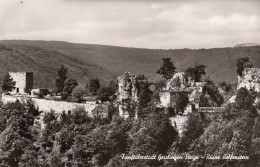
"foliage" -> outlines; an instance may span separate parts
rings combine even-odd
[[[241,76],[242,76],[242,73],[245,68],[251,68],[253,66],[251,62],[250,64],[250,61],[248,57],[241,57],[243,58],[238,58],[236,61],[236,70],[238,75]]]
[[[113,95],[115,94],[115,90],[113,88],[109,87],[102,87],[98,90],[97,95],[98,99],[100,99],[102,101],[109,101],[111,100]]]
[[[244,87],[240,88],[237,92],[235,102],[235,106],[240,109],[248,109],[253,108],[254,98],[252,94],[253,93],[251,93],[245,88]]]
[[[199,107],[210,107],[211,106],[208,99],[205,95],[206,94],[201,94],[199,100]]]
[[[221,81],[219,85],[221,89],[227,92],[229,92],[232,88],[231,84],[224,81],[222,81],[222,83]]]
[[[69,68],[69,73],[73,78],[77,79],[79,83],[83,83],[88,76],[96,76],[106,82],[124,72],[125,70],[142,72],[146,76],[154,76],[154,74],[159,68],[161,59],[164,57],[171,57],[171,59],[175,61],[175,66],[182,69],[190,65],[195,60],[201,63],[205,61],[210,68],[207,72],[207,75],[212,76],[212,79],[219,81],[226,80],[236,82],[238,78],[232,77],[236,64],[235,62],[237,58],[248,56],[255,67],[260,67],[260,62],[258,59],[260,55],[260,47],[221,48],[203,49],[170,49],[166,50],[162,49],[143,49],[119,47],[92,45],[87,45],[66,43],[66,47],[63,42],[51,41],[44,41],[35,43],[34,41],[23,41],[16,40],[12,41],[1,41],[10,47],[12,51],[0,51],[4,56],[0,57],[2,71],[10,71],[10,66],[5,64],[4,64],[6,56],[11,57],[16,69],[29,69],[36,72],[42,76],[35,76],[34,83],[35,87],[42,87],[52,89],[54,83],[52,78],[60,66],[62,64]],[[20,52],[14,52],[14,50],[23,50],[28,53],[26,57]],[[95,60],[100,60],[100,55],[104,55],[105,61],[92,61]],[[62,56],[62,48],[66,49],[66,55]],[[116,68],[115,62],[119,65],[125,68]],[[3,73],[0,74],[0,78],[3,78]],[[56,71],[50,71],[53,69],[57,69]],[[19,63],[23,61],[26,63]]]
[[[176,68],[174,65],[174,64],[171,60],[171,58],[163,58],[162,60],[163,62],[160,68],[156,73],[160,74],[160,76],[161,74],[163,78],[167,79],[171,79],[175,72]]]
[[[212,80],[208,79],[206,79],[206,85],[204,85],[202,92],[203,96],[202,97],[208,98],[208,101],[210,106],[220,106],[224,101],[224,99],[220,92],[219,92],[218,88]],[[209,97],[204,96],[206,95],[207,93]],[[210,100],[209,98],[210,96]]]
[[[106,118],[108,116],[108,112],[105,106],[102,106],[100,105],[96,107],[95,108],[92,112],[92,114],[94,118],[95,119],[99,119]]]
[[[234,108],[235,109],[239,111],[245,111],[244,115],[245,114],[247,114],[252,115],[252,116],[257,114],[256,109],[254,105],[255,100],[256,96],[254,91],[248,91],[245,87],[238,89],[235,101]]]
[[[31,129],[32,125],[33,127],[34,117],[31,115],[27,115],[26,107],[24,105],[16,103],[11,103],[11,104],[2,109],[6,110],[8,110],[3,112],[8,112],[9,112],[8,116],[6,118],[7,120],[5,129],[1,132],[0,137],[0,165],[3,166],[18,166],[20,159],[22,155],[25,151],[26,146],[32,146],[34,139]],[[0,111],[2,112],[4,111],[3,110]]]
[[[140,125],[138,123],[132,128],[131,141],[131,145],[129,153],[132,154],[139,155],[137,154],[146,155],[161,154],[165,154],[168,149],[171,145],[173,141],[174,141],[177,134],[177,132],[175,131],[166,115],[164,115],[150,114],[149,116],[142,121]]]
[[[10,76],[9,74],[6,74],[3,79],[2,84],[2,90],[8,92],[13,90],[15,86],[16,82],[14,81],[13,80]]]
[[[139,99],[138,108],[141,109],[147,108],[149,103],[151,102],[151,100],[153,93],[148,87],[144,87],[141,91],[139,95]]]
[[[181,85],[182,84],[179,76],[175,77],[177,78],[174,78],[173,82],[174,82],[176,87],[180,87]]]
[[[75,87],[77,88],[73,89],[72,94],[73,98],[75,98],[77,102],[81,102],[81,101],[83,97],[88,95],[89,93],[87,89],[80,87]]]
[[[176,94],[175,105],[175,107],[177,111],[178,114],[179,112],[182,113],[184,112],[184,110],[189,102],[188,95],[186,92],[180,92]]]
[[[53,121],[56,120],[55,111],[53,110],[47,113],[45,113],[44,120],[43,118],[44,123],[48,125],[49,124]]]
[[[73,90],[77,85],[78,87],[78,83],[77,80],[76,80],[72,78],[69,78],[65,80],[63,92],[68,92],[66,93],[71,94]]]
[[[192,145],[195,140],[199,138],[202,133],[203,135],[203,126],[202,121],[199,115],[197,114],[192,114],[188,117],[188,121],[186,123],[186,127],[183,136],[180,140],[179,144],[178,145],[178,150],[182,152],[184,152],[188,151],[188,148]]]
[[[91,94],[92,92],[95,96],[97,91],[100,87],[100,84],[98,79],[91,79],[89,84],[89,88],[87,85],[86,87],[90,90]]]
[[[137,82],[137,87],[136,85],[138,92],[140,92],[144,89],[150,88],[148,87],[150,86],[146,77],[142,74],[140,76],[139,74],[136,78]]]
[[[68,92],[61,92],[60,94],[61,96],[62,101],[63,100],[67,100],[69,96]]]
[[[136,115],[138,110],[138,104],[134,101],[130,100],[126,100],[128,101],[125,101],[125,107],[122,107],[123,113],[128,113],[129,115],[129,119],[131,119],[135,118]]]
[[[218,155],[222,155],[228,153],[236,155],[249,155],[251,166],[255,166],[259,161],[259,155],[260,133],[259,129],[260,121],[260,117],[255,113],[256,109],[254,102],[258,93],[241,88],[237,93],[236,102],[227,106],[225,112],[217,114],[215,113],[204,115],[203,118],[201,113],[193,113],[188,116],[183,136],[178,135],[167,114],[163,114],[163,110],[157,110],[153,102],[158,90],[151,96],[148,88],[144,87],[139,94],[140,102],[140,116],[136,119],[132,119],[135,115],[137,104],[129,102],[125,109],[129,114],[130,119],[124,119],[118,116],[118,111],[111,103],[108,110],[101,106],[96,108],[92,113],[94,117],[90,117],[84,108],[78,108],[72,111],[63,111],[60,117],[56,115],[54,110],[45,114],[43,118],[45,129],[40,133],[35,133],[34,128],[34,121],[39,116],[39,112],[35,109],[33,103],[29,102],[26,106],[17,102],[5,105],[0,105],[0,166],[33,166],[37,167],[58,166],[77,166],[81,167],[85,166],[89,167],[94,166],[107,166],[111,167],[116,166],[187,166],[249,166],[249,161],[231,161],[222,160],[210,161],[201,159],[194,161],[183,160],[177,161],[170,160],[166,161],[150,160],[122,160],[122,154],[129,155],[157,155],[161,154],[182,155],[190,154],[193,155],[206,156],[207,154]],[[183,109],[188,100],[185,92],[176,96],[176,105]],[[210,88],[206,88],[216,91],[213,81],[207,81]],[[151,100],[147,97],[153,97]]]
[[[62,64],[60,68],[59,68],[57,72],[58,74],[58,76],[56,80],[55,81],[56,86],[57,88],[57,92],[59,93],[63,91],[65,84],[65,82],[68,77],[67,78],[68,69]]]
[[[114,116],[118,116],[119,114],[118,108],[113,106],[112,102],[110,105],[109,103],[108,110],[108,117],[111,121],[113,117]]]
[[[160,80],[156,82],[155,89],[160,91],[161,90],[165,87],[166,87],[166,80]]]
[[[112,89],[114,93],[115,91],[116,93],[116,91],[118,88],[117,82],[116,84],[114,81],[115,80],[111,80],[109,83],[108,87]]]
[[[205,70],[207,67],[207,66],[200,64],[195,63],[195,66],[193,67],[189,67],[185,69],[187,70],[185,70],[188,76],[189,77],[190,77],[196,81],[194,82],[200,82],[203,74],[204,75],[206,74]]]

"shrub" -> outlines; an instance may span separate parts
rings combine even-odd
[[[221,89],[227,92],[229,92],[231,89],[231,84],[224,81],[222,81],[219,85]]]
[[[69,96],[68,92],[62,92],[60,93],[62,100],[66,100]]]

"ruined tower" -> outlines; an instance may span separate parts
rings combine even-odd
[[[15,87],[12,92],[9,93],[16,94],[26,94],[31,88],[32,90],[33,82],[33,73],[31,72],[9,72],[10,77],[16,82]]]

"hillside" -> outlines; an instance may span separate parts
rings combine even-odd
[[[1,69],[0,78],[0,83],[4,75],[9,71],[30,71],[34,72],[34,88],[40,87],[55,88],[55,79],[57,75],[57,71],[62,63],[66,65],[69,69],[69,76],[78,80],[81,85],[85,85],[91,78],[99,78],[103,83],[107,83],[111,79],[115,78],[115,76],[103,69],[94,65],[86,63],[83,64],[63,54],[53,50],[49,50],[34,46],[24,45],[22,47],[18,47],[6,46],[0,43],[0,71]],[[103,76],[102,78],[98,76]]]
[[[45,80],[52,81],[56,74],[56,71],[61,62],[68,66],[72,76],[76,78],[84,81],[91,77],[96,77],[103,80],[105,82],[111,79],[115,79],[116,76],[120,75],[125,71],[129,71],[138,74],[144,74],[150,79],[156,80],[161,78],[156,74],[156,70],[160,67],[162,57],[171,57],[179,71],[184,69],[188,66],[194,66],[195,62],[197,62],[208,66],[206,75],[217,82],[224,80],[232,82],[237,82],[237,77],[235,68],[236,58],[247,56],[254,63],[254,67],[260,67],[260,46],[248,47],[222,48],[204,49],[181,49],[169,50],[151,49],[131,48],[99,45],[81,44],[77,44],[65,42],[53,41],[33,41],[11,40],[9,41],[0,41],[3,44],[13,49],[10,51],[0,51],[2,60],[5,54],[9,55],[13,52],[17,53],[16,56],[20,61],[11,59],[12,61],[6,62],[11,65],[7,67],[2,62],[0,67],[2,71],[13,70],[29,70],[35,72],[35,78],[42,78],[39,76],[43,75],[44,77],[43,83],[37,83],[43,86],[50,84],[45,82]]]

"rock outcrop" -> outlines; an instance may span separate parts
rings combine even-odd
[[[244,70],[242,74],[242,76],[238,76],[238,85],[237,89],[239,89],[243,87],[244,87],[249,90],[253,90],[257,92],[260,92],[260,68],[248,68],[244,69]]]
[[[125,111],[127,103],[130,103],[137,102],[138,98],[137,86],[137,80],[135,75],[129,72],[125,72],[122,76],[120,76],[117,78],[118,82],[118,87],[117,98],[114,103],[119,109],[119,115],[125,118],[129,117],[129,113]]]

